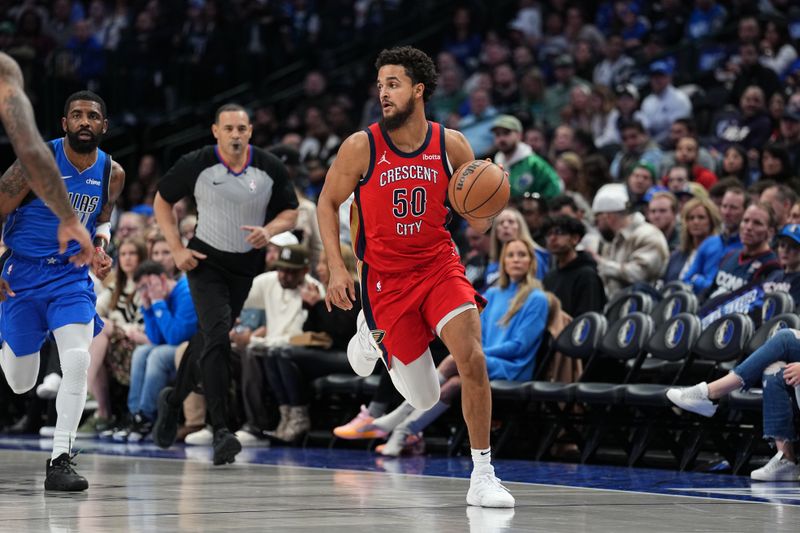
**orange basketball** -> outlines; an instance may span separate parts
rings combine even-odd
[[[506,207],[510,196],[510,185],[504,171],[497,164],[484,160],[474,160],[463,164],[454,173],[449,183],[448,190],[448,196],[452,206],[460,215],[475,218],[489,218],[495,216]]]

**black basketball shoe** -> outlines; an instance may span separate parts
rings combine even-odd
[[[242,447],[240,441],[226,428],[215,430],[213,445],[214,454],[213,459],[213,465],[221,465],[234,462],[237,454],[241,451]]]
[[[46,490],[75,492],[80,491],[85,491],[88,487],[88,483],[86,479],[78,474],[73,468],[76,464],[72,461],[76,455],[71,456],[67,453],[63,453],[55,459],[47,461],[46,470],[46,476],[44,485]]]
[[[152,430],[152,436],[155,444],[164,449],[169,448],[176,440],[180,410],[180,406],[173,406],[169,400],[173,391],[173,387],[166,387],[161,390],[158,400],[158,411],[155,423]]]

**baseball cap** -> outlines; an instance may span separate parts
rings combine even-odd
[[[639,99],[639,92],[636,86],[630,83],[628,84],[621,84],[615,87],[615,92],[617,96],[627,95],[632,97],[637,100]]]
[[[662,185],[654,185],[648,189],[645,193],[642,198],[643,201],[649,203],[652,199],[655,194],[659,192],[669,192],[668,188]]]
[[[283,247],[280,252],[279,259],[274,264],[275,268],[280,268],[296,270],[304,268],[309,265],[309,253],[305,246],[297,244],[292,244]]]
[[[620,212],[626,210],[629,197],[625,185],[620,183],[613,183],[602,186],[595,195],[592,205],[592,209],[594,213]]]
[[[283,247],[291,245],[295,245],[299,244],[299,240],[297,238],[293,233],[287,231],[275,235],[270,238],[269,243],[279,247]]]
[[[523,128],[520,120],[515,117],[511,115],[499,115],[495,120],[492,125],[492,130],[499,128],[505,129],[516,132],[522,132]]]
[[[787,106],[784,110],[781,119],[788,120],[796,122],[800,122],[800,109],[793,107]]]
[[[651,63],[649,70],[651,75],[655,74],[659,74],[672,75],[673,71],[672,65],[668,61],[661,60]]]
[[[784,237],[792,239],[798,244],[800,244],[800,224],[786,224],[782,229],[778,236],[779,237]]]

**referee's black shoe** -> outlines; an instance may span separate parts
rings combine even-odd
[[[174,389],[173,387],[164,387],[159,394],[157,418],[152,430],[152,436],[155,444],[164,449],[168,448],[175,442],[177,434],[180,406],[173,406],[169,399]]]
[[[226,428],[222,428],[215,431],[213,443],[213,448],[214,452],[213,461],[213,465],[221,465],[234,462],[237,454],[241,451],[242,447],[238,439]]]
[[[51,491],[61,491],[76,492],[88,489],[88,481],[77,473],[72,467],[76,465],[72,460],[75,456],[71,456],[67,453],[63,453],[55,459],[47,461],[46,472],[46,476],[44,484],[46,490]]]

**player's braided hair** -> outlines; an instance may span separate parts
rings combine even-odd
[[[402,46],[389,49],[384,49],[378,56],[375,65],[377,70],[386,65],[400,65],[404,67],[407,75],[409,76],[414,84],[420,83],[424,84],[423,101],[427,102],[436,90],[438,75],[433,61],[427,54],[416,48],[409,46]]]

